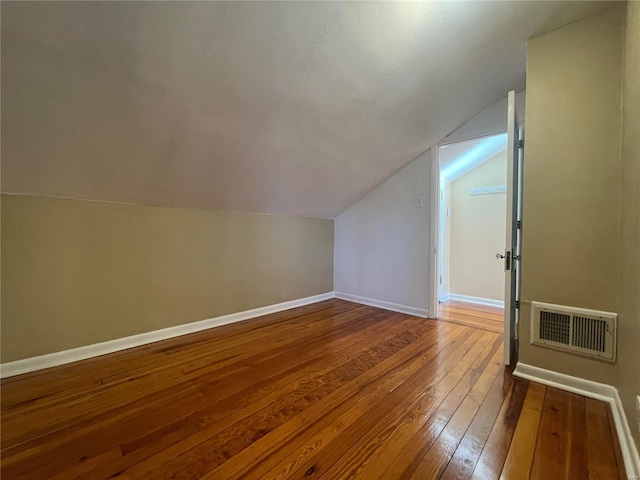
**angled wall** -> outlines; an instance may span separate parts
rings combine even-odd
[[[429,257],[431,178],[431,151],[428,150],[336,218],[335,223],[334,288],[336,292],[406,307],[412,312],[434,316],[436,312],[427,312],[430,287]],[[457,141],[506,131],[506,97],[477,114],[445,138],[443,142]],[[416,196],[423,197],[423,208],[415,208]],[[516,97],[521,107],[525,99],[525,92],[520,92]]]
[[[430,152],[428,150],[335,219],[334,288],[336,292],[386,302],[419,310],[426,315],[429,286],[429,216]],[[416,208],[416,197],[422,197],[424,203],[422,208]]]
[[[153,207],[24,196],[2,195],[2,363],[32,357],[270,305],[333,291],[333,220]]]

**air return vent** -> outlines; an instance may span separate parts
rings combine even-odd
[[[531,333],[531,343],[614,362],[616,354],[616,326],[617,314],[613,313],[535,302],[531,302],[532,306]]]

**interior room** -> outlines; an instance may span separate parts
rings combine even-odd
[[[300,479],[640,479],[640,1],[452,1],[417,2],[1,2],[1,91],[0,476],[4,479]]]
[[[436,317],[454,321],[453,316],[464,313],[480,322],[487,321],[486,327],[502,332],[505,279],[502,257],[506,249],[506,215],[507,137],[506,133],[443,145],[438,150],[440,170],[440,205],[438,209],[439,242],[438,269],[438,312]],[[452,306],[463,310],[450,311]],[[491,317],[485,313],[496,314]]]

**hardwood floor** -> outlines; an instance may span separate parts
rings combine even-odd
[[[1,473],[3,479],[30,478],[256,479],[313,478],[407,479],[578,478],[623,478],[624,472],[607,404],[515,378],[501,364],[502,335],[446,321],[426,320],[336,299],[77,363],[2,380],[2,406]]]
[[[504,327],[504,309],[500,307],[485,306],[464,302],[449,301],[444,303],[439,304],[439,310],[438,319],[465,325],[502,334]]]

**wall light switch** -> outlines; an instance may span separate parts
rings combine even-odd
[[[416,208],[422,208],[424,204],[423,200],[423,196],[416,196],[415,200],[415,204]]]

